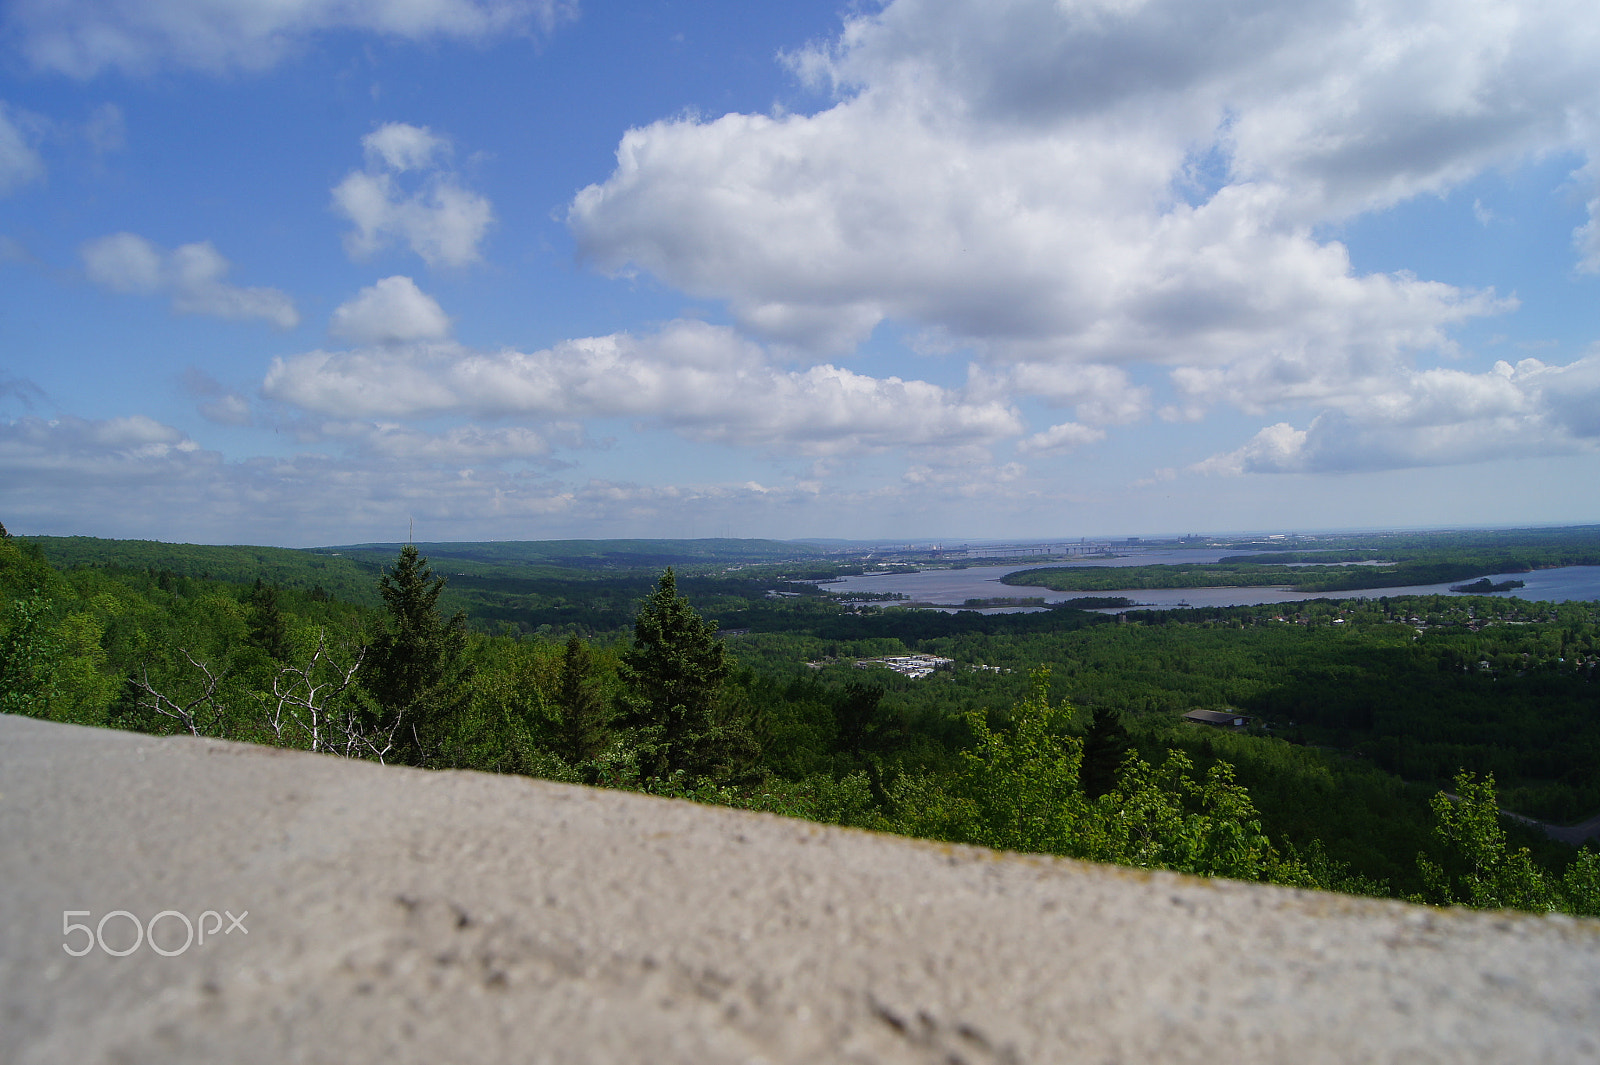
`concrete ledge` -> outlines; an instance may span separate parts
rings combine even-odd
[[[1600,1059],[1600,924],[1564,919],[1448,911],[940,846],[626,794],[467,773],[428,773],[211,741],[163,739],[0,716],[0,1058],[16,1063],[171,1062],[1330,1062],[1564,1062]],[[163,958],[146,943],[123,958],[83,947],[84,932],[63,936],[63,910],[92,925],[116,909],[147,922],[160,911],[244,913],[244,927]],[[132,942],[132,923],[118,915],[102,929],[112,950]],[[173,952],[184,940],[181,920],[164,917],[156,943]]]

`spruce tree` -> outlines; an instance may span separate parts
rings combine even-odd
[[[646,599],[636,618],[634,643],[622,656],[621,674],[632,695],[622,721],[634,730],[640,753],[640,773],[647,778],[668,776],[679,771],[697,776],[714,770],[724,752],[719,747],[738,730],[720,726],[716,711],[718,693],[729,671],[724,646],[716,634],[716,624],[703,619],[677,591],[674,571],[669,567],[662,575],[654,592]]]
[[[1131,744],[1130,738],[1118,712],[1109,706],[1103,704],[1096,707],[1092,721],[1084,740],[1084,749],[1080,778],[1086,796],[1092,800],[1109,793],[1116,788],[1121,768]]]
[[[380,592],[389,611],[388,624],[373,644],[363,669],[363,685],[379,706],[378,728],[387,733],[391,730],[401,759],[420,764],[437,746],[464,699],[465,670],[460,660],[466,644],[465,615],[459,612],[447,621],[440,614],[436,605],[447,579],[434,575],[413,544],[402,547],[394,567],[380,576]]]
[[[286,662],[292,654],[292,647],[289,635],[287,618],[281,606],[279,589],[274,585],[268,585],[258,577],[249,596],[250,607],[249,630],[250,642],[261,648],[277,662]]]
[[[603,753],[610,740],[610,712],[594,671],[592,656],[587,642],[573,633],[564,648],[554,701],[559,716],[554,745],[556,752],[570,764],[577,765],[593,762]]]

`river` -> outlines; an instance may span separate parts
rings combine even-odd
[[[1039,587],[1001,584],[1004,574],[1042,566],[1009,564],[994,566],[971,566],[964,569],[929,569],[914,573],[867,574],[843,578],[822,586],[832,594],[847,596],[851,593],[901,593],[912,602],[949,610],[971,599],[1038,598],[1049,604],[1087,596],[1124,596],[1143,608],[1203,607],[1289,603],[1321,598],[1374,598],[1384,596],[1451,594],[1450,586],[1470,583],[1477,576],[1442,584],[1306,593],[1278,587],[1234,588],[1132,589],[1063,592]],[[1600,566],[1577,566],[1508,574],[1487,574],[1492,582],[1514,579],[1524,581],[1526,587],[1495,595],[1535,601],[1600,601]],[[1183,563],[1206,563],[1246,553],[1235,550],[1226,552],[1182,551],[1136,552],[1110,559],[1076,559],[1061,566],[1134,566]],[[1038,607],[990,607],[983,613],[1020,612],[1042,609]]]

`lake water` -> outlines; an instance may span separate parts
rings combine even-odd
[[[1451,594],[1450,585],[1469,583],[1477,577],[1441,584],[1312,593],[1270,587],[1248,588],[1125,589],[1102,591],[1057,591],[1045,588],[1001,584],[1000,577],[1019,570],[1047,567],[1013,564],[996,566],[974,566],[958,570],[925,570],[917,573],[871,574],[849,577],[823,585],[830,593],[847,596],[852,592],[894,592],[909,596],[912,602],[949,608],[958,607],[967,600],[1007,597],[1038,598],[1049,604],[1086,596],[1125,596],[1140,607],[1169,608],[1186,606],[1202,607],[1288,603],[1321,598],[1375,598],[1383,596]],[[1600,601],[1600,566],[1579,566],[1512,574],[1488,574],[1492,582],[1513,579],[1524,581],[1526,587],[1497,595],[1535,601]],[[1129,566],[1184,563],[1205,563],[1249,552],[1155,551],[1134,553],[1111,559],[1078,559],[1061,566]],[[987,607],[983,613],[1018,612],[1041,608]]]

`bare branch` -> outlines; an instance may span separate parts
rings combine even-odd
[[[349,667],[337,665],[328,651],[325,630],[319,630],[317,645],[310,659],[301,667],[284,667],[272,683],[275,705],[267,717],[277,744],[282,745],[284,728],[292,722],[306,738],[312,751],[352,756],[362,738],[353,708],[345,707],[342,715],[335,717],[334,708],[354,682],[366,653],[363,647]],[[324,664],[331,673],[318,681],[318,664]]]
[[[201,694],[187,703],[182,704],[156,690],[149,680],[147,664],[141,666],[141,678],[133,682],[145,696],[138,701],[139,706],[154,711],[177,721],[194,736],[202,736],[197,718],[197,710],[203,706],[209,706],[216,717],[221,716],[215,700],[215,694],[220,681],[205,663],[198,661],[185,649],[179,648],[185,659],[205,677],[205,686]]]

